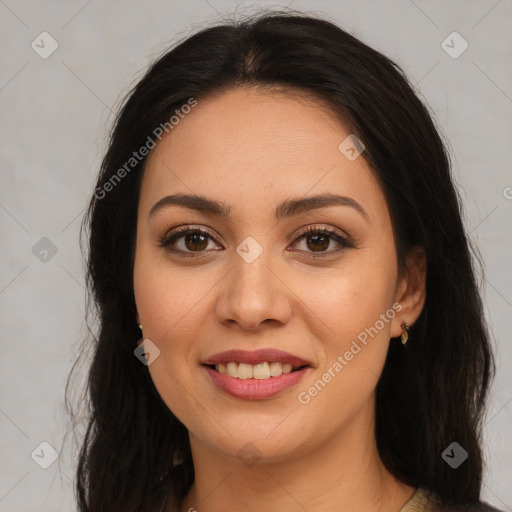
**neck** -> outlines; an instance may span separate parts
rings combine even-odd
[[[367,415],[373,415],[373,408],[362,412],[341,432],[328,440],[320,434],[323,443],[316,445],[314,440],[309,447],[302,446],[284,459],[275,460],[261,459],[251,466],[244,465],[236,456],[228,456],[190,434],[190,439],[195,471],[195,481],[182,504],[182,511],[215,512],[230,510],[264,510],[268,512],[298,511],[305,510],[312,512],[331,510],[358,512],[377,510],[384,512],[397,512],[413,493],[415,489],[402,483],[386,470],[378,454],[373,427],[369,430],[368,425],[374,425]]]

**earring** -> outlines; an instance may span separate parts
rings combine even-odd
[[[401,326],[403,330],[401,334],[401,341],[404,346],[405,346],[408,340],[408,336],[409,326],[405,321],[403,322],[402,322]]]
[[[142,332],[142,324],[139,324],[139,328]]]

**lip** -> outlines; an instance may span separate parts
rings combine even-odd
[[[232,361],[239,363],[245,363],[254,365],[266,362],[271,362],[290,363],[294,367],[309,366],[313,366],[312,362],[308,361],[289,353],[277,349],[267,348],[251,351],[236,349],[230,350],[215,354],[207,359],[202,364],[207,365],[226,364]]]
[[[228,376],[220,373],[206,365],[201,366],[209,375],[215,385],[222,391],[236,398],[248,400],[259,400],[268,399],[280,394],[296,385],[312,368],[308,366],[278,377],[271,377],[267,379],[241,379]]]

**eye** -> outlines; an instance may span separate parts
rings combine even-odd
[[[307,230],[300,232],[298,237],[294,243],[301,242],[305,248],[299,250],[309,253],[307,257],[313,258],[326,256],[340,251],[347,248],[353,248],[354,246],[349,237],[340,233],[336,230],[332,228],[310,226]],[[333,245],[330,243],[334,241],[334,244],[339,244],[337,249],[326,250]]]
[[[190,226],[181,226],[159,240],[159,246],[164,248],[170,252],[185,256],[195,256],[195,253],[204,253],[208,247],[210,242],[217,242],[212,232],[204,228],[194,228]]]

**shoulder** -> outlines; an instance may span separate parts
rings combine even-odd
[[[466,505],[449,503],[441,499],[437,493],[424,487],[418,487],[414,493],[404,506],[398,512],[504,512],[484,502],[479,502],[478,504]]]
[[[504,512],[484,502],[480,502],[476,504],[458,504],[448,503],[443,500],[433,491],[420,487],[417,492],[424,502],[424,512]]]

